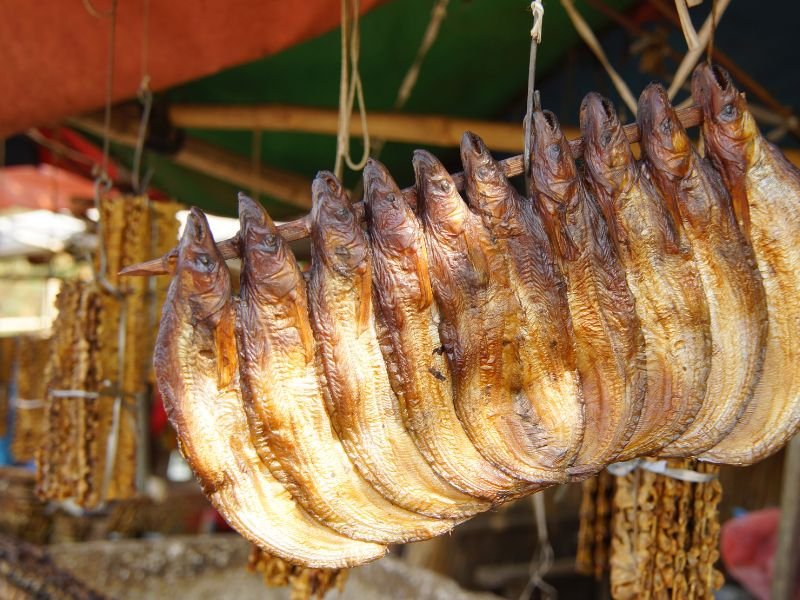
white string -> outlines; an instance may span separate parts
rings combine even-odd
[[[666,460],[646,460],[639,458],[631,460],[607,465],[607,471],[613,475],[620,477],[625,476],[636,470],[644,470],[674,479],[694,483],[707,483],[717,478],[717,473],[701,473],[693,470],[680,468],[669,468]]]

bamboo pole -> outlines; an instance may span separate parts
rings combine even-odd
[[[125,267],[119,274],[131,276],[146,276],[173,273],[177,256],[177,248],[163,256],[143,263]],[[296,220],[278,224],[278,231],[287,242],[309,237],[311,224],[309,214]],[[697,126],[703,117],[700,110],[696,105],[677,110],[678,118],[685,127]],[[500,161],[500,165],[507,178],[523,174],[523,158],[520,154]],[[217,246],[225,259],[231,259],[239,256],[239,244],[238,235],[229,239],[218,242]],[[624,126],[625,135],[631,143],[640,141],[640,132],[636,122]],[[569,141],[573,156],[577,158],[583,155],[583,140],[579,138]],[[452,177],[457,187],[462,190],[464,186],[463,173],[454,173]],[[416,192],[412,186],[401,191],[414,205]],[[363,202],[359,202],[354,205],[358,219],[363,219]]]
[[[223,106],[195,105],[175,105],[170,108],[170,120],[177,127],[193,129],[278,131],[311,133],[336,136],[338,129],[338,113],[332,109],[312,107],[279,105]],[[520,123],[508,123],[450,117],[439,115],[420,115],[395,112],[370,112],[367,117],[370,136],[389,141],[448,147],[459,146],[463,131],[470,130],[480,135],[488,146],[499,152],[520,152],[524,143],[520,131]],[[350,121],[349,132],[351,137],[359,137],[363,133],[361,119],[355,114]]]
[[[309,209],[311,205],[310,181],[300,175],[263,165],[254,168],[250,160],[197,139],[187,136],[178,151],[169,158],[177,164],[218,179],[224,180],[244,189],[252,190],[278,199],[298,208]],[[112,142],[132,147],[137,144],[136,123],[125,120],[118,120],[113,124],[108,136]],[[103,121],[100,117],[88,116],[69,119],[68,123],[79,130],[102,137],[104,133]]]

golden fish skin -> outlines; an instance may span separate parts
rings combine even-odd
[[[352,540],[320,524],[298,506],[283,485],[272,476],[252,445],[240,393],[233,328],[234,310],[231,297],[230,274],[215,244],[204,215],[192,208],[180,245],[176,272],[165,303],[155,349],[154,368],[169,419],[177,434],[181,451],[201,483],[204,492],[226,520],[244,537],[273,554],[291,563],[314,568],[348,568],[379,558],[385,554],[387,548],[378,544]]]
[[[320,172],[312,185],[312,266],[308,293],[313,328],[321,364],[322,388],[331,421],[350,458],[365,478],[385,497],[405,509],[432,517],[461,519],[481,511],[484,503],[460,492],[439,478],[424,459],[404,425],[399,403],[392,389],[380,346],[372,309],[372,269],[368,243],[342,187],[331,173]]]
[[[438,160],[430,153],[417,150],[413,159],[418,189],[418,202],[429,255],[432,286],[441,317],[440,338],[454,378],[456,411],[469,437],[484,457],[512,476],[539,484],[558,482],[566,479],[565,465],[569,463],[577,450],[582,430],[582,410],[576,372],[564,368],[563,355],[557,355],[554,387],[571,394],[563,398],[552,398],[577,405],[576,409],[560,416],[545,412],[555,408],[543,394],[535,396],[524,376],[526,370],[542,367],[523,359],[521,346],[532,337],[515,294],[517,283],[509,280],[505,254],[492,241],[479,216],[471,212],[458,193],[452,179]],[[564,331],[559,337],[547,340],[548,344],[564,344]]]
[[[556,117],[548,111],[536,110],[532,122],[531,195],[549,235],[565,280],[569,305],[576,342],[576,355],[585,403],[585,429],[582,447],[570,472],[574,474],[590,474],[602,468],[622,453],[634,432],[647,393],[647,379],[645,345],[633,298],[615,247],[596,201],[584,185]]]
[[[581,109],[581,127],[584,139],[584,158],[589,186],[598,200],[608,223],[633,296],[644,336],[647,365],[647,394],[637,428],[620,460],[653,453],[676,440],[690,425],[702,406],[711,358],[710,319],[701,281],[690,249],[681,237],[661,197],[635,160],[611,102],[591,92],[583,101]],[[678,442],[672,448],[677,455],[683,449]]]
[[[357,471],[331,427],[318,381],[314,341],[309,320],[305,282],[294,257],[264,209],[246,196],[239,196],[242,249],[241,300],[239,304],[237,328],[242,394],[253,441],[262,459],[302,506],[322,523],[351,538],[382,543],[397,543],[429,538],[449,530],[453,522],[423,516],[402,509],[380,495]]]
[[[689,449],[695,455],[718,444],[734,427],[751,401],[754,388],[760,379],[768,324],[765,293],[752,248],[740,230],[733,213],[730,197],[713,167],[697,153],[670,103],[663,86],[652,84],[640,96],[638,113],[641,121],[642,147],[649,174],[664,198],[674,202],[673,215],[678,218],[691,245],[708,303],[711,323],[712,357],[704,403],[695,420],[678,440],[681,454]],[[673,448],[670,444],[659,452],[663,456],[670,456]]]
[[[438,330],[438,312],[432,296],[427,253],[422,227],[391,176],[382,164],[370,159],[364,170],[364,186],[373,263],[373,273],[376,315],[388,337],[384,355],[395,392],[400,401],[405,422],[420,451],[439,476],[464,493],[486,501],[485,508],[526,491],[531,486],[506,474],[484,459],[469,439],[455,412],[452,375],[442,351]]]
[[[745,101],[723,69],[702,64],[695,71],[692,83],[693,97],[704,112],[703,131],[707,154],[720,173],[733,199],[734,212],[745,234],[749,235],[765,290],[769,324],[761,379],[756,386],[751,403],[737,425],[719,444],[702,455],[700,459],[712,462],[741,465],[752,464],[774,453],[800,429],[800,345],[798,341],[800,334],[800,172],[788,162],[777,148],[762,137]]]

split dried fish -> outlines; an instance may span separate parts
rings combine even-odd
[[[555,466],[570,462],[578,447],[582,430],[582,410],[579,386],[574,371],[562,370],[554,374],[553,388],[564,391],[564,395],[554,399],[548,391],[532,389],[533,379],[525,370],[543,368],[538,362],[526,363],[522,358],[523,313],[509,279],[505,257],[477,215],[470,211],[443,165],[430,153],[416,150],[413,161],[418,185],[418,201],[429,252],[433,292],[441,312],[440,337],[454,377],[456,411],[473,443],[486,458],[512,476],[539,484],[553,483],[566,480],[566,471]],[[552,414],[558,404],[576,403],[578,409],[563,415]]]
[[[494,466],[481,455],[467,435],[455,412],[453,375],[442,350],[438,329],[440,319],[431,288],[428,256],[422,227],[387,170],[377,161],[369,161],[364,170],[365,199],[368,207],[368,230],[372,251],[376,317],[388,339],[384,354],[393,388],[399,400],[406,425],[422,454],[440,477],[464,493],[486,501],[485,508],[530,490],[530,485],[508,475]]]
[[[669,456],[673,453],[697,455],[719,443],[733,428],[746,410],[761,374],[768,321],[764,290],[752,248],[739,229],[733,214],[730,197],[710,163],[699,156],[670,103],[665,88],[651,83],[640,97],[638,110],[642,133],[642,146],[650,179],[655,183],[690,243],[708,304],[711,323],[712,356],[704,403],[694,421],[678,440],[660,451],[660,455]]]
[[[292,563],[319,568],[343,568],[380,558],[387,551],[383,545],[349,539],[320,524],[299,507],[281,482],[273,477],[252,444],[240,393],[234,325],[234,311],[229,270],[216,247],[204,215],[194,208],[190,213],[179,247],[176,275],[171,285],[159,330],[154,361],[155,372],[169,418],[178,436],[181,451],[198,478],[205,493],[227,521],[242,535],[268,552]]]
[[[769,322],[762,376],[755,388],[752,401],[736,426],[719,444],[702,455],[702,460],[730,464],[752,464],[772,454],[784,445],[800,428],[800,376],[797,366],[800,361],[800,346],[797,342],[800,332],[800,241],[800,172],[790,164],[778,149],[762,137],[750,112],[743,94],[738,93],[726,70],[701,64],[694,73],[692,87],[694,99],[702,108],[704,116],[703,131],[707,154],[719,171],[733,199],[733,208],[742,229],[751,241],[765,291]]]
[[[623,453],[637,425],[647,391],[645,344],[633,297],[627,283],[625,273],[596,200],[585,186],[555,115],[548,111],[536,110],[533,115],[531,130],[532,140],[531,182],[533,200],[540,212],[566,282],[567,295],[575,338],[577,362],[585,404],[585,429],[583,443],[570,472],[576,475],[594,473]]]
[[[636,431],[623,454],[624,458],[652,453],[673,442],[687,429],[702,406],[711,359],[710,322],[706,300],[691,250],[681,236],[661,197],[635,160],[611,102],[592,92],[583,101],[580,117],[585,146],[584,157],[588,179],[609,224],[635,303],[645,340],[647,367],[647,394]],[[683,449],[679,442],[672,446],[676,453]]]
[[[453,523],[406,511],[383,497],[358,473],[331,427],[318,381],[314,339],[309,321],[305,282],[294,257],[265,210],[246,196],[239,196],[239,213],[241,222],[242,264],[237,329],[242,394],[253,442],[262,460],[308,512],[333,529],[351,538],[388,544],[429,538],[449,530]]]
[[[309,287],[309,302],[312,325],[321,362],[322,388],[331,421],[351,459],[364,477],[387,499],[408,510],[443,519],[464,518],[484,509],[484,503],[462,493],[439,478],[419,451],[403,422],[399,402],[393,391],[382,354],[373,317],[371,259],[367,239],[356,219],[345,190],[331,173],[320,172],[312,185],[312,264]],[[444,522],[444,529],[452,527],[453,523]]]

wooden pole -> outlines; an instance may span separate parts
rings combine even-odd
[[[169,253],[156,259],[123,268],[119,275],[129,275],[146,276],[173,273],[178,249],[174,249]],[[309,237],[310,233],[310,216],[306,215],[294,221],[278,224],[278,231],[287,242]],[[702,118],[700,109],[696,105],[677,110],[679,120],[686,128],[698,125]],[[523,174],[523,155],[516,155],[500,161],[500,165],[507,178]],[[217,243],[224,259],[238,258],[240,250],[238,236]],[[638,142],[640,137],[639,127],[635,122],[624,126],[625,135],[630,142]],[[583,140],[579,138],[570,141],[570,147],[574,157],[580,157],[583,153]],[[454,173],[452,177],[457,187],[462,191],[464,186],[463,173]],[[414,204],[416,192],[412,186],[403,190],[403,194]],[[363,203],[359,202],[354,204],[358,219],[363,219]]]
[[[177,127],[194,129],[275,131],[311,133],[336,136],[338,129],[338,114],[334,109],[279,105],[234,106],[177,105],[170,107],[170,121]],[[420,115],[395,112],[377,112],[369,111],[368,124],[370,136],[389,141],[447,147],[459,146],[463,131],[471,131],[482,137],[487,145],[497,152],[518,152],[522,150],[523,141],[520,131],[520,123],[508,123],[450,117],[438,115]],[[349,134],[353,137],[360,137],[363,133],[360,118],[355,114],[350,121]]]
[[[252,190],[276,198],[293,206],[307,210],[311,207],[310,181],[300,175],[263,165],[255,170],[250,160],[197,139],[187,136],[178,151],[169,158],[177,164],[218,179],[224,180],[244,189]],[[132,147],[137,143],[136,129],[138,122],[123,120],[114,121],[108,136],[112,142]],[[94,135],[102,136],[104,132],[103,121],[100,117],[89,116],[73,118],[68,121],[71,126]]]
[[[781,504],[781,510],[778,545],[776,550],[775,563],[771,593],[771,600],[792,600],[795,596],[795,588],[800,568],[800,435],[795,435],[786,447]]]

